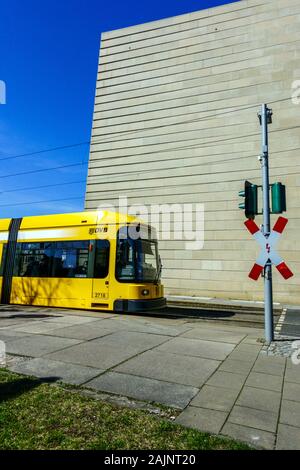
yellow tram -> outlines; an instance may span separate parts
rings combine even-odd
[[[0,219],[0,287],[1,303],[85,309],[130,312],[137,312],[164,307],[166,303],[163,293],[163,287],[160,281],[161,265],[156,234],[152,227],[144,224],[134,217],[122,214],[105,211],[92,211],[75,213],[26,217],[18,219]]]

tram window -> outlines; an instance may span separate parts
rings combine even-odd
[[[117,279],[121,281],[131,281],[135,279],[135,256],[134,245],[132,240],[122,240],[118,239],[117,251],[116,274]]]
[[[48,242],[42,242],[40,243],[22,243],[18,245],[17,256],[15,268],[15,275],[25,277],[49,277],[51,273],[52,243]]]
[[[107,277],[109,269],[109,241],[107,240],[97,240],[96,245],[95,263],[94,266],[94,278],[103,278]]]
[[[88,249],[89,241],[72,241],[70,242],[52,242],[30,243],[21,243],[17,245],[15,268],[14,275],[24,277],[87,277],[88,257],[89,253]]]
[[[6,255],[7,244],[4,244],[3,246],[2,253],[2,257],[0,265],[0,276],[3,276],[4,268],[5,259]]]
[[[86,278],[88,274],[87,270],[88,266],[89,246],[89,241],[72,241],[68,242],[56,242],[53,257],[52,277],[71,278]]]

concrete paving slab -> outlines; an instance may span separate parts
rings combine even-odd
[[[274,448],[275,440],[275,434],[265,431],[258,429],[251,428],[243,425],[239,425],[227,422],[223,428],[221,432],[222,434],[249,444],[255,446],[265,449],[271,450]]]
[[[218,361],[178,355],[164,352],[155,351],[148,351],[118,366],[115,371],[132,374],[155,379],[160,380],[198,387],[202,386],[212,373],[216,370],[220,363]]]
[[[300,404],[299,400],[298,402],[290,400],[283,399],[282,401],[280,417],[280,423],[300,428]]]
[[[253,366],[254,361],[250,362],[240,361],[235,359],[231,359],[231,356],[230,356],[220,365],[219,370],[234,373],[241,374],[245,376],[247,376]]]
[[[19,319],[0,318],[0,331],[4,328],[15,326],[21,326],[25,323],[23,322],[27,323],[28,321],[28,319]],[[27,322],[25,321],[27,320]]]
[[[247,336],[242,340],[241,344],[248,344],[255,345],[260,344],[259,341],[259,339],[260,337],[256,335],[253,337],[250,335]]]
[[[105,344],[99,344],[93,340],[91,341],[82,343],[71,347],[66,350],[52,353],[47,355],[47,358],[54,360],[62,361],[66,363],[79,364],[103,369],[105,370],[117,365],[135,355],[135,353],[130,350],[126,350],[125,348],[119,349],[113,345]]]
[[[284,360],[282,361],[278,361],[276,357],[270,356],[267,356],[263,357],[259,357],[254,365],[253,370],[253,371],[272,375],[283,376],[285,368],[285,358],[279,358]]]
[[[13,326],[9,329],[13,330],[17,332],[21,332],[37,334],[46,334],[55,330],[56,329],[61,328],[61,324],[56,322],[47,323],[42,321],[35,321],[37,322],[32,322],[27,324],[25,323],[21,326]]]
[[[20,322],[27,321],[39,321],[47,319],[52,318],[52,313],[48,313],[47,309],[33,310],[27,309],[29,310],[11,312],[4,315],[1,311],[0,313],[0,317],[1,319],[5,318],[20,321]]]
[[[30,337],[31,335],[31,334],[23,332],[18,332],[11,330],[5,330],[5,334],[4,332],[2,333],[0,329],[0,340],[5,342],[6,343],[10,341],[13,341],[20,338],[26,337]]]
[[[274,433],[276,432],[277,422],[278,417],[276,413],[272,413],[268,411],[264,411],[246,407],[242,406],[235,405],[228,418],[228,422],[244,426],[246,423],[248,428],[249,427]]]
[[[292,360],[293,359],[289,358],[286,363],[286,369],[289,370],[294,370],[296,372],[297,370],[300,374],[300,366],[299,364],[295,364]]]
[[[262,348],[262,344],[254,344],[240,343],[235,349],[235,351],[251,353],[256,354],[258,354]]]
[[[4,314],[11,314],[20,313],[24,312],[25,313],[29,311],[37,311],[41,309],[40,307],[36,307],[20,305],[16,305],[8,304],[10,305],[5,304],[1,304],[0,307],[0,311],[1,315]],[[42,309],[43,311],[48,310],[48,307],[42,307]]]
[[[99,369],[65,363],[57,361],[53,361],[45,358],[37,358],[22,362],[10,367],[12,371],[26,375],[30,375],[44,379],[49,378],[55,378],[66,383],[80,385],[103,373],[104,371]]]
[[[289,382],[296,383],[300,384],[300,365],[296,365],[292,364],[288,359],[287,364],[288,364],[287,367],[285,375],[285,381]]]
[[[219,433],[227,417],[227,412],[219,411],[191,406],[189,406],[178,416],[175,422],[182,425],[202,431],[217,434]]]
[[[300,429],[299,427],[295,427],[284,424],[279,424],[278,429],[276,448],[276,450],[300,450]]]
[[[258,353],[254,352],[250,352],[244,351],[234,350],[230,355],[230,359],[246,362],[253,364],[256,361]]]
[[[194,322],[193,321],[189,321],[189,319],[177,318],[164,318],[156,316],[149,316],[149,315],[145,313],[145,314],[134,315],[130,314],[126,314],[126,317],[131,320],[140,320],[142,319],[148,322],[148,321],[156,325],[160,325],[176,327],[184,325],[187,325],[192,327],[194,326]],[[115,314],[119,317],[124,317],[124,314]]]
[[[65,308],[53,307],[32,307],[32,313],[36,313],[37,315],[42,314],[47,314],[48,318],[61,317],[70,317],[91,318],[97,316],[102,316],[102,314],[107,315],[113,315],[113,312],[99,312],[91,310],[69,309]],[[26,309],[27,312],[27,306]]]
[[[15,311],[10,311],[7,309],[2,307],[5,307],[2,305],[0,305],[0,319],[4,318],[8,318],[18,312]]]
[[[234,347],[234,345],[232,344],[201,340],[185,338],[181,337],[178,337],[173,339],[162,345],[158,348],[160,351],[173,353],[181,355],[185,355],[206,358],[208,359],[223,360],[230,354]]]
[[[237,374],[229,372],[222,371],[218,371],[213,374],[211,378],[207,381],[207,385],[229,389],[233,390],[240,391],[244,384],[246,379],[246,377],[241,374]],[[225,390],[224,393],[226,393]]]
[[[239,390],[233,390],[229,389],[224,391],[224,389],[220,387],[215,387],[207,385],[204,385],[201,389],[199,393],[194,397],[190,404],[190,405],[203,408],[207,408],[213,410],[221,411],[225,411],[229,412],[232,408],[234,404],[239,393]]]
[[[241,392],[237,401],[236,405],[252,408],[259,410],[268,411],[278,414],[280,406],[281,400],[281,393],[257,388],[249,387],[245,386]]]
[[[193,397],[198,392],[198,388],[178,384],[125,374],[114,372],[108,372],[101,376],[92,380],[86,384],[87,387],[106,392],[134,398],[140,400],[160,403],[177,408],[181,409],[185,408]]]
[[[246,357],[251,360],[256,359],[257,359],[259,353],[262,347],[261,345],[256,346],[258,345],[244,343],[240,343],[233,351],[233,355],[244,357]]]
[[[137,332],[129,332],[124,331],[114,333],[110,335],[77,345],[61,352],[51,354],[47,357],[56,360],[61,360],[65,362],[90,366],[102,369],[107,369],[117,365],[122,362],[136,355],[154,347],[169,339],[169,337],[158,335],[148,334]]]
[[[299,384],[285,381],[283,391],[283,399],[288,400],[300,402],[300,382]]]
[[[219,330],[211,329],[203,329],[200,327],[191,329],[185,333],[183,333],[182,337],[190,338],[195,339],[201,339],[209,341],[225,342],[226,343],[237,344],[246,336],[243,334],[241,334]]]
[[[20,326],[31,323],[42,321],[46,318],[48,318],[48,316],[46,315],[39,315],[38,317],[34,317],[36,316],[32,314],[27,314],[29,315],[23,316],[18,315],[15,317],[10,319],[13,323],[15,326],[18,322],[19,326]],[[2,328],[2,321],[1,323],[0,322]],[[6,326],[10,326],[12,325],[8,325]]]
[[[273,391],[281,392],[282,388],[283,377],[257,372],[250,372],[249,376],[246,382],[246,386],[257,388],[260,388]]]
[[[246,335],[247,337],[251,337],[256,339],[259,338],[264,338],[264,329],[251,327],[241,327],[237,325],[225,325],[226,329],[226,330],[223,331],[232,331],[233,333],[237,333]],[[242,341],[244,342],[246,338]],[[260,343],[255,343],[256,345]],[[222,324],[222,328],[223,330],[223,326]]]
[[[285,357],[277,356],[273,356],[269,355],[267,356],[262,352],[261,352],[258,357],[257,360],[257,364],[270,364],[283,367],[282,368],[282,371],[286,366],[287,358]]]
[[[100,322],[95,325],[95,321],[93,323],[65,326],[61,329],[61,324],[59,329],[48,330],[47,335],[61,337],[79,339],[86,340],[90,340],[105,336],[109,334],[113,333],[113,331],[104,327],[104,323]]]
[[[139,330],[144,332],[144,328],[147,327],[147,332],[157,334],[162,334],[167,336],[171,336],[175,337],[181,335],[186,332],[192,329],[193,325],[187,322],[181,323],[181,324],[176,322],[172,325],[167,323],[163,323],[157,322],[157,319],[153,319],[156,321],[152,322],[148,321],[143,324],[139,324]]]
[[[6,347],[7,353],[25,356],[35,357],[39,357],[49,353],[67,348],[76,344],[80,343],[80,341],[75,339],[62,338],[50,337],[42,335],[31,335],[29,338],[25,337],[17,339],[13,341],[8,342]]]
[[[154,322],[156,321],[152,321],[141,319],[133,319],[125,317],[120,317],[116,319],[111,319],[105,320],[105,327],[114,331],[123,330],[135,332],[142,332],[168,336],[177,336],[191,329],[191,327],[184,324],[175,326],[167,325]]]
[[[202,322],[201,323],[201,329],[213,330],[221,330],[225,332],[231,332],[235,334],[241,334],[260,337],[264,335],[264,330],[260,328],[248,327],[230,324],[229,323],[225,324],[225,323],[220,324],[219,322],[211,321],[204,321]],[[198,324],[194,322],[190,322],[193,323],[197,328],[199,324],[198,322]]]
[[[118,331],[111,334],[111,336],[97,339],[92,341],[101,344],[107,344],[115,346],[117,348],[125,348],[136,354],[159,345],[170,340],[169,336],[158,335],[150,333],[150,334],[142,332]]]
[[[245,334],[250,336],[251,337],[260,338],[264,338],[264,330],[263,328],[247,327],[240,327],[236,325],[231,326],[229,327],[232,328],[233,331],[236,331],[241,333],[245,333]]]
[[[119,319],[119,317],[108,317],[110,318],[96,319],[98,320],[92,319],[97,322],[98,322],[99,326],[101,323],[103,326],[104,327],[111,330],[112,331],[116,332],[125,330],[128,331],[128,328],[127,328],[125,323],[121,322]]]
[[[104,317],[103,316],[98,319],[96,319],[93,317],[76,316],[72,315],[67,315],[63,316],[53,316],[49,318],[42,320],[46,323],[62,323],[75,325],[76,324],[85,324],[92,323],[96,321],[100,321],[106,318],[110,318],[111,316],[112,315],[108,315]]]

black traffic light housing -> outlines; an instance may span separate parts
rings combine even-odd
[[[254,216],[258,214],[258,201],[257,192],[258,186],[248,181],[245,181],[244,186],[244,191],[239,191],[239,196],[245,198],[244,202],[239,204],[239,208],[244,210],[246,218],[250,219],[254,219],[256,217]]]

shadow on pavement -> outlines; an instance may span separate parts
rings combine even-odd
[[[15,314],[5,318],[9,318],[12,319],[19,318],[44,318],[61,317],[56,315],[38,314]],[[1,317],[0,315],[0,319],[1,321]]]
[[[193,308],[183,307],[185,308],[177,307],[165,307],[167,308],[160,309],[156,311],[148,312],[142,312],[140,313],[146,316],[166,316],[169,318],[187,317],[188,318],[214,318],[218,319],[232,317],[237,313],[233,311],[215,310],[216,311],[205,309]]]
[[[13,312],[18,312],[21,310],[18,308],[14,308],[4,307],[0,307],[0,315],[2,311],[3,312],[7,312],[5,313],[10,312],[8,313]]]
[[[10,399],[15,398],[37,387],[43,383],[51,383],[55,382],[60,379],[57,377],[48,377],[41,379],[28,378],[24,377],[25,378],[20,378],[16,380],[12,380],[5,382],[0,382],[0,402],[2,402]]]

